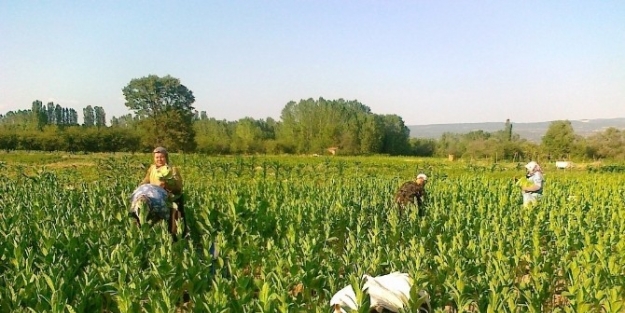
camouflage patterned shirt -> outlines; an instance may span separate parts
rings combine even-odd
[[[425,185],[412,181],[408,181],[401,185],[395,195],[395,202],[401,205],[405,205],[409,203],[413,203],[417,202],[418,206],[422,206],[426,196]]]

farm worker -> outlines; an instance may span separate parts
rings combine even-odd
[[[185,216],[184,205],[183,184],[183,180],[177,167],[170,164],[167,150],[163,147],[158,147],[153,150],[153,157],[154,163],[148,169],[146,175],[139,185],[148,184],[159,186],[167,191],[168,195],[168,204],[171,208],[175,203],[175,209],[179,211],[181,216],[184,220],[184,227],[183,236],[188,235],[188,229]]]
[[[528,181],[532,183],[529,186],[525,185],[521,187],[523,196],[523,205],[526,206],[531,203],[535,204],[541,199],[543,192],[543,187],[544,179],[543,175],[542,170],[538,163],[533,160],[525,165],[527,172],[526,176]]]
[[[422,173],[417,175],[415,180],[406,182],[402,184],[398,190],[395,195],[395,202],[399,208],[400,216],[402,216],[406,206],[410,203],[416,204],[418,209],[418,215],[422,217],[425,214],[424,209],[424,203],[426,199],[426,195],[425,186],[428,179],[426,175]]]

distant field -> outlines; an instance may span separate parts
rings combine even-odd
[[[447,132],[456,133],[467,133],[473,131],[482,130],[488,132],[494,132],[504,129],[505,124],[503,120],[500,122],[466,123],[442,124],[420,125],[408,125],[411,137],[430,138],[439,139],[443,133]],[[606,119],[570,120],[576,134],[586,137],[595,133],[603,132],[606,128],[613,127],[620,129],[625,129],[625,118],[610,118]],[[540,142],[552,121],[523,123],[518,123],[512,120],[513,126],[513,132],[519,134],[519,136],[533,142]]]
[[[0,232],[5,240],[0,243],[0,312],[208,312],[330,312],[329,301],[332,294],[366,274],[377,275],[396,270],[409,272],[418,288],[430,293],[434,312],[458,311],[481,312],[603,312],[624,312],[625,261],[625,177],[622,165],[585,164],[571,170],[558,170],[546,163],[546,185],[544,202],[532,209],[521,208],[519,192],[512,183],[512,177],[523,175],[522,163],[487,164],[401,157],[264,157],[212,157],[196,155],[172,155],[173,162],[181,168],[185,183],[192,233],[191,239],[171,244],[164,225],[140,231],[126,217],[129,197],[152,160],[149,154],[92,154],[0,153],[0,207]],[[421,171],[429,175],[430,202],[424,220],[413,212],[400,221],[391,203],[395,188]],[[212,261],[208,248],[215,241],[220,257]],[[189,290],[190,302],[185,305],[178,303],[184,290]]]

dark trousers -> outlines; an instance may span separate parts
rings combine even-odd
[[[182,193],[178,198],[172,201],[177,204],[177,210],[180,217],[183,221],[184,228],[183,229],[183,238],[189,234],[189,230],[186,217],[185,210],[185,197]],[[176,217],[176,209],[172,208],[168,225],[174,241],[177,241],[176,231],[175,227]]]

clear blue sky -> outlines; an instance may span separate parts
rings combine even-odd
[[[82,108],[88,105],[104,107],[108,118],[128,113],[121,90],[132,79],[154,74],[161,76],[169,74],[180,79],[196,96],[195,108],[219,119],[235,120],[248,116],[255,118],[280,117],[280,111],[288,101],[312,98],[357,100],[371,108],[374,113],[400,115],[408,125],[442,123],[500,121],[526,122],[566,119],[625,117],[625,1],[369,1],[303,1],[112,1],[51,1],[7,0],[0,3],[0,113],[29,108],[34,100],[50,101],[76,109],[82,120]]]

